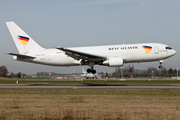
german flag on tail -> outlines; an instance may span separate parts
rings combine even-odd
[[[18,36],[17,38],[19,42],[20,40],[24,46],[29,42],[29,38],[27,37],[22,36]]]

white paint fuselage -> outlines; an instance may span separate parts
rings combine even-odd
[[[104,56],[108,58],[115,57],[122,57],[123,59],[123,63],[141,62],[145,62],[158,61],[163,60],[172,56],[176,53],[176,51],[172,49],[167,49],[168,47],[167,45],[158,43],[144,43],[140,44],[130,44],[116,45],[96,46],[83,47],[79,47],[67,48],[69,49],[82,52],[99,56]],[[22,61],[35,63],[47,65],[58,66],[74,66],[81,65],[81,60],[76,60],[71,57],[67,56],[63,51],[56,49],[43,49],[43,50],[30,53],[26,54],[27,55],[37,57],[34,59],[27,58],[23,59],[17,59],[17,57],[15,55],[13,58],[14,60],[18,60]],[[145,46],[150,46],[152,47],[149,53],[146,54],[146,52],[142,47]]]

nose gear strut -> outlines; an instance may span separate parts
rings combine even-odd
[[[165,61],[164,60],[160,60],[159,63],[160,63],[159,68],[160,69],[162,69],[163,68],[161,64]]]

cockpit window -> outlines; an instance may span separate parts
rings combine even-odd
[[[166,47],[166,49],[171,50],[173,48],[169,47]]]

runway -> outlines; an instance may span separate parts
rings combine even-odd
[[[0,84],[0,89],[180,89],[180,85],[170,84]]]

